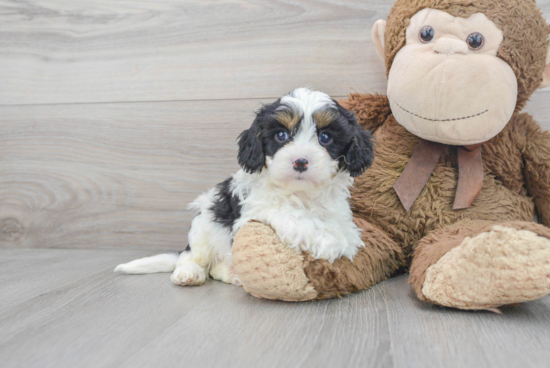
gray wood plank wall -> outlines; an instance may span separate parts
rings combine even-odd
[[[178,249],[184,246],[191,216],[184,208],[197,195],[237,170],[235,138],[252,120],[254,111],[261,103],[275,99],[293,88],[308,85],[324,91],[337,98],[354,91],[385,92],[386,84],[383,65],[377,57],[370,39],[370,29],[376,20],[387,16],[394,0],[301,0],[197,0],[193,1],[145,0],[119,1],[98,0],[0,1],[0,238],[0,247],[80,247],[112,247]],[[525,111],[532,113],[545,129],[550,129],[550,91],[542,90],[535,94]],[[546,15],[550,18],[550,0],[537,1]]]

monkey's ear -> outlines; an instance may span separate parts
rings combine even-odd
[[[550,86],[550,43],[548,46],[548,51],[546,61],[546,66],[543,73],[543,80],[539,88],[544,88]]]
[[[385,44],[384,37],[386,25],[386,20],[378,20],[374,25],[372,31],[372,37],[375,47],[377,53],[381,60],[385,63],[385,51],[384,46]]]

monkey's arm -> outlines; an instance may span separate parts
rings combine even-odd
[[[357,118],[359,124],[363,125],[367,129],[374,131],[384,123],[391,113],[389,102],[387,96],[376,93],[377,94],[367,94],[351,93],[348,98],[340,101],[339,102],[343,107],[354,112]]]
[[[525,138],[522,155],[525,164],[524,169],[524,175],[527,188],[531,196],[533,196],[539,219],[545,226],[550,227],[550,132],[542,130],[536,121],[530,116],[526,114],[519,117],[525,125]]]

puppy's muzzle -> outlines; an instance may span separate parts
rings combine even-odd
[[[301,158],[294,161],[294,170],[299,172],[301,173],[307,170],[308,160],[304,158]]]

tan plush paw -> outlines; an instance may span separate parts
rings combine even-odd
[[[251,222],[239,230],[234,239],[232,250],[233,265],[245,290],[253,296],[260,298],[289,301],[303,301],[315,299],[318,294],[310,284],[304,272],[304,258],[302,254],[291,249],[282,243],[272,228],[262,223],[256,222]]]
[[[550,239],[538,235],[532,231],[515,229],[510,227],[494,226],[492,231],[482,233],[472,238],[465,238],[463,242],[443,256],[438,262],[427,269],[422,292],[427,299],[440,305],[464,309],[486,309],[538,299],[550,293]]]

